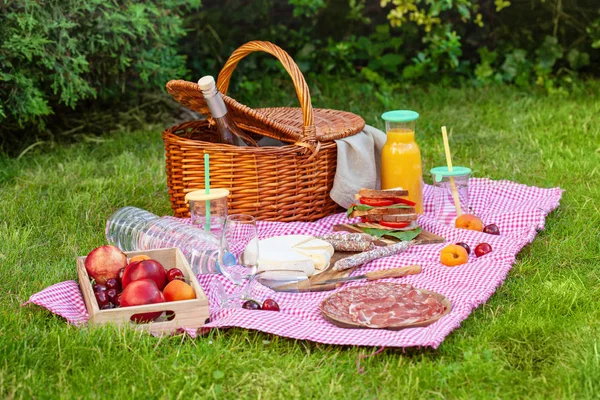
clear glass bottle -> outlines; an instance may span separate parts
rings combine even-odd
[[[208,75],[201,78],[198,82],[198,84],[203,94],[212,116],[215,122],[220,138],[220,142],[238,146],[258,146],[255,140],[238,128],[229,116],[227,109],[220,92],[218,90],[214,78]]]
[[[213,234],[170,217],[160,217],[147,211],[134,207],[123,207],[111,215],[107,221],[105,233],[108,242],[124,251],[146,250],[177,247],[181,249],[195,274],[208,273],[220,273],[218,265],[219,239]]]

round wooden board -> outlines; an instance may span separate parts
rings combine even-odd
[[[333,324],[342,328],[359,329],[377,329],[400,330],[409,328],[424,327],[429,325],[437,321],[450,312],[452,308],[451,303],[446,297],[438,293],[421,289],[417,289],[425,294],[429,294],[434,296],[445,306],[445,311],[441,314],[428,320],[414,323],[395,325],[383,328],[377,328],[361,325],[349,319],[340,319],[335,317],[323,310],[323,304],[332,296],[338,293],[338,292],[332,294],[326,297],[320,304],[319,309],[322,315],[325,319]]]

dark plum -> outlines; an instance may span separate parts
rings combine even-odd
[[[250,310],[259,310],[261,309],[261,305],[257,302],[253,300],[247,300],[242,306],[242,308]]]
[[[455,244],[462,247],[467,251],[467,254],[471,254],[471,250],[469,246],[467,246],[469,245],[463,242],[459,242]]]
[[[486,226],[485,226],[483,230],[484,233],[495,235],[500,235],[500,232],[498,226],[495,224],[490,224]]]

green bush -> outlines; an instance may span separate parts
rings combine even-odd
[[[194,30],[187,39],[183,51],[189,55],[191,69],[196,76],[207,72],[217,73],[231,51],[244,42],[258,38],[275,42],[287,50],[306,74],[341,74],[361,77],[387,90],[408,84],[428,82],[448,84],[467,81],[477,85],[496,83],[509,83],[524,87],[539,85],[551,93],[566,90],[580,76],[597,73],[600,69],[600,9],[597,0],[555,1],[545,0],[383,0],[379,3],[362,0],[290,0],[286,3],[273,0],[261,0],[249,3],[239,0],[206,0],[202,12],[190,16]],[[263,57],[241,63],[241,84],[251,88],[245,81],[259,78],[266,73],[277,74],[281,71],[271,59]]]
[[[151,88],[164,87],[164,83],[173,76],[186,75],[185,57],[178,52],[177,42],[185,33],[181,15],[200,5],[199,1],[171,0],[162,1],[126,0],[120,1],[88,0],[53,0],[41,2],[36,0],[9,0],[0,5],[0,105],[0,123],[4,131],[34,127],[42,130],[46,118],[62,107],[74,108],[88,100],[117,104],[122,97]]]

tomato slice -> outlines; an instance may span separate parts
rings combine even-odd
[[[361,216],[360,219],[362,223],[364,223],[368,222],[367,217],[365,216]]]
[[[394,204],[394,200],[390,199],[383,199],[375,198],[361,197],[360,199],[360,203],[363,204],[375,207],[380,207],[389,206]]]
[[[404,228],[410,225],[410,222],[395,222],[379,221],[378,223],[383,226],[391,228]]]
[[[410,206],[415,206],[416,204],[416,203],[406,199],[400,198],[393,198],[394,205],[395,204],[402,204]]]

